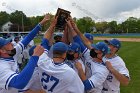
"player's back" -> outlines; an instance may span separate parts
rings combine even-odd
[[[42,84],[44,89],[47,90],[49,91],[46,93],[84,93],[84,86],[77,73],[71,68],[66,64],[64,63],[56,64],[52,61],[54,60],[49,59],[51,60],[47,60],[47,62],[43,62],[39,67],[40,75]]]

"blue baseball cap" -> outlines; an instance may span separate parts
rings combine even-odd
[[[74,42],[75,43],[71,43],[69,46],[69,49],[67,49],[76,53],[80,53],[81,52],[81,48],[79,44]]]
[[[89,33],[85,33],[84,35],[87,39],[92,40],[93,40],[93,35]]]
[[[100,50],[104,55],[108,53],[109,50],[107,44],[103,42],[99,42],[95,44],[90,45],[95,49],[98,50]]]
[[[10,42],[11,42],[11,39],[8,39],[0,38],[0,48],[4,46]]]
[[[66,44],[62,42],[57,42],[59,43],[56,43],[51,47],[52,51],[58,51],[63,52],[67,52],[68,48],[68,44],[67,46]]]
[[[119,49],[120,47],[121,49],[121,42],[117,39],[110,39],[112,40],[108,40],[108,43]]]

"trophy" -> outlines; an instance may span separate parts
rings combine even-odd
[[[58,16],[56,27],[57,30],[64,30],[66,23],[65,19],[67,19],[70,15],[71,12],[68,11],[60,8],[58,8],[56,15],[57,16]]]

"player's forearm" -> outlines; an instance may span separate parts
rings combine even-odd
[[[53,35],[54,31],[55,26],[54,28],[54,26],[50,26],[46,32],[45,31],[44,38],[45,38],[49,40],[50,40]]]
[[[119,73],[117,70],[113,69],[112,68],[111,73],[117,78],[115,79],[119,80],[122,85],[127,86],[129,83],[129,77],[127,77],[124,75]]]
[[[41,47],[42,45],[45,49],[49,50],[49,43],[48,39],[44,38],[43,38],[41,43]]]
[[[29,44],[32,39],[33,41],[33,39],[41,29],[41,25],[39,23],[26,37],[21,41],[25,48],[28,44]]]
[[[78,43],[80,45],[81,49],[81,53],[83,53],[83,51],[87,48],[85,46],[78,35],[77,35],[73,37],[74,42]]]
[[[64,30],[63,37],[62,38],[62,42],[67,43],[65,44],[69,44],[68,35],[68,27],[66,26]]]
[[[92,49],[91,44],[87,39],[87,38],[83,36],[83,35],[78,28],[76,29],[75,30],[78,35],[79,35],[85,45],[88,49]]]
[[[72,34],[72,38],[73,37],[77,36],[77,34],[73,28],[74,27],[71,27],[69,28]]]
[[[37,65],[37,64],[39,57],[37,56],[32,56],[29,61],[25,68],[24,68],[20,74],[12,78],[8,86],[9,87],[13,87],[18,89],[22,89],[26,86],[30,79],[33,73],[35,68]]]
[[[84,72],[82,68],[80,69],[78,69],[78,74],[82,81],[85,81],[87,79]]]
[[[78,73],[80,78],[82,81],[86,80],[86,76],[84,74]]]

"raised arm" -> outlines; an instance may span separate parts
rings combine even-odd
[[[68,32],[68,25],[66,25],[63,33],[62,41],[67,44],[69,44],[68,35],[69,35]]]
[[[42,41],[41,45],[46,49],[49,50],[49,46],[50,42],[49,42],[52,38],[54,32],[55,26],[57,22],[57,16],[56,18],[54,17],[49,28],[45,33],[43,38]]]
[[[56,18],[54,17],[49,28],[48,29],[45,33],[44,36],[44,38],[50,40],[52,37],[54,32],[55,26],[57,22],[57,16]]]
[[[49,14],[45,15],[44,19],[30,32],[21,42],[24,46],[25,47],[28,45],[31,40],[33,40],[33,39],[41,29],[41,26],[45,24],[49,19],[49,15],[47,15]]]
[[[83,52],[86,48],[82,41],[73,28],[71,23],[70,20],[66,20],[67,23],[70,30],[69,31],[71,32],[73,39],[73,41],[79,44],[81,48],[81,52],[83,53]]]
[[[7,83],[8,87],[13,87],[17,89],[23,89],[27,84],[32,76],[33,73],[35,68],[37,65],[37,64],[40,54],[41,56],[44,51],[44,48],[43,47],[39,45],[39,46],[36,47],[34,51],[33,55],[30,59],[28,63],[25,68],[21,71],[21,73],[16,75],[13,77],[8,77],[10,78],[8,82],[10,83],[8,85]]]
[[[87,39],[87,38],[83,36],[83,35],[80,31],[77,26],[74,22],[72,18],[70,18],[71,23],[74,31],[79,35],[85,45],[88,49],[92,49],[91,44]]]

